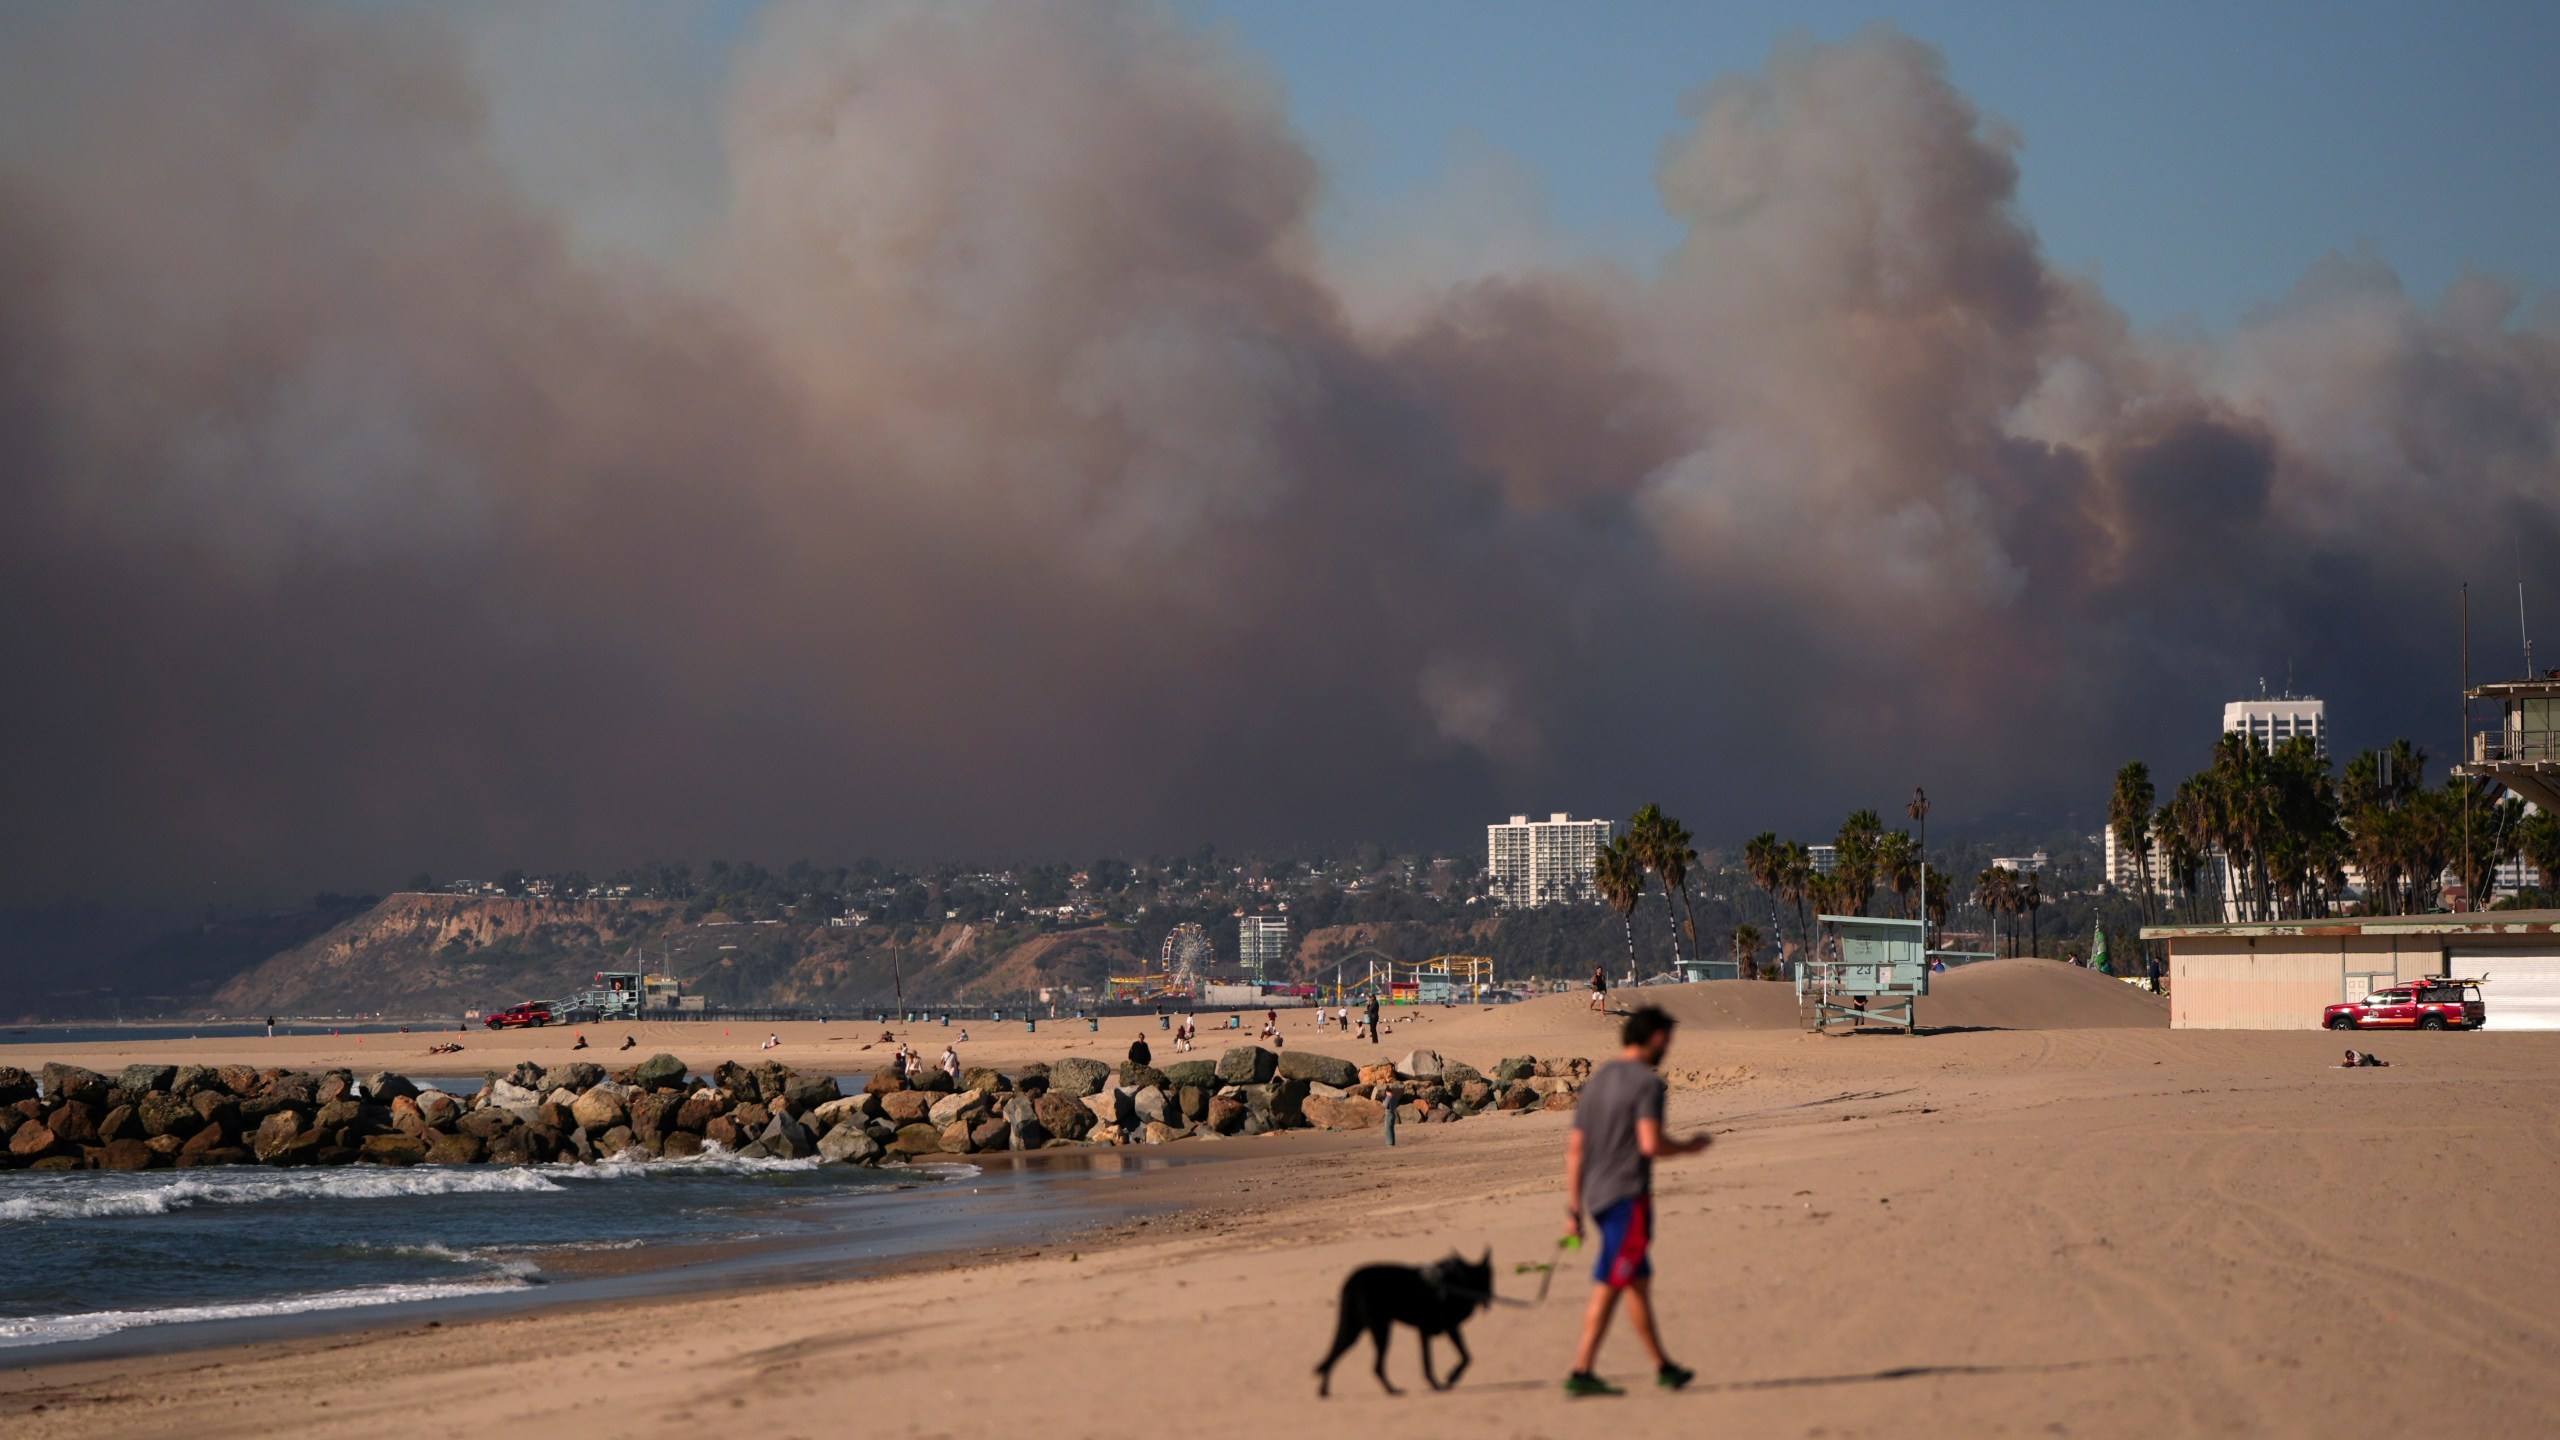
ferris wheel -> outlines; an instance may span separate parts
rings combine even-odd
[[[1186,922],[1174,927],[1167,935],[1160,952],[1160,966],[1174,986],[1188,988],[1197,986],[1214,957],[1213,947],[1205,931],[1198,923]]]

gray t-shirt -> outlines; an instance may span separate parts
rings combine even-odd
[[[1583,1087],[1576,1106],[1574,1126],[1584,1137],[1582,1199],[1585,1216],[1594,1216],[1619,1201],[1650,1193],[1650,1161],[1641,1151],[1636,1130],[1639,1119],[1663,1120],[1666,1085],[1657,1072],[1641,1062],[1619,1059],[1602,1066]]]

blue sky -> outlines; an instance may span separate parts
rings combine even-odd
[[[2141,5],[1626,0],[1611,4],[1460,3],[1456,0],[1188,0],[1189,7],[1278,72],[1300,125],[1327,161],[1334,223],[1412,195],[1487,148],[1534,174],[1556,224],[1578,243],[1641,261],[1668,250],[1678,237],[1652,187],[1659,144],[1683,125],[1682,99],[1720,74],[1757,68],[1789,32],[1835,40],[1881,18],[1943,49],[1956,82],[1984,109],[2024,137],[2022,203],[2058,264],[2102,275],[2108,293],[2144,325],[2191,319],[2221,329],[2281,295],[2322,253],[2370,244],[2423,295],[2472,266],[2552,291],[2560,272],[2560,5],[2463,1],[2422,6],[2161,0]]]

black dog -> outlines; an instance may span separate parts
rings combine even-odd
[[[1329,1354],[1317,1367],[1320,1396],[1329,1394],[1330,1370],[1364,1330],[1372,1337],[1376,1352],[1374,1371],[1389,1394],[1402,1394],[1385,1376],[1384,1363],[1392,1327],[1399,1322],[1415,1327],[1421,1336],[1423,1374],[1435,1391],[1453,1387],[1472,1360],[1459,1329],[1476,1309],[1492,1300],[1492,1269],[1489,1249],[1481,1261],[1470,1263],[1455,1255],[1424,1268],[1375,1264],[1352,1272],[1341,1290],[1338,1326]],[[1431,1338],[1445,1333],[1461,1357],[1444,1384],[1433,1374]]]

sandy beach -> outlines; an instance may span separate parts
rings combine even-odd
[[[1506,1294],[1536,1293],[1514,1263],[1547,1257],[1557,1234],[1562,1114],[1504,1115],[1405,1130],[1395,1150],[1368,1134],[1194,1143],[1221,1159],[1136,1178],[1128,1194],[1144,1214],[1040,1249],[953,1255],[892,1274],[428,1326],[413,1323],[129,1361],[28,1364],[0,1372],[0,1431],[29,1437],[391,1435],[1131,1435],[1164,1430],[1301,1435],[1318,1426],[1427,1435],[2523,1435],[2560,1431],[2560,1256],[2544,1235],[2560,1185],[2560,1139],[2547,1100],[2560,1074],[2560,1034],[2368,1036],[2393,1068],[2343,1072],[2329,1034],[2169,1032],[2152,998],[2064,966],[2009,961],[1942,978],[1922,1035],[1801,1036],[1782,988],[1714,984],[1664,992],[1687,1023],[1670,1060],[1673,1129],[1711,1129],[1716,1148],[1659,1169],[1658,1299],[1672,1352],[1701,1373],[1690,1392],[1570,1402],[1558,1392],[1587,1284],[1567,1272],[1544,1305],[1494,1308],[1467,1328],[1476,1364],[1454,1392],[1423,1391],[1411,1332],[1399,1334],[1388,1370],[1407,1395],[1384,1396],[1355,1350],[1319,1402],[1309,1370],[1329,1336],[1339,1278],[1357,1264],[1491,1249]],[[1609,1024],[1567,997],[1489,1011],[1414,1014],[1375,1048],[1291,1023],[1288,1043],[1364,1060],[1425,1044],[1480,1065],[1513,1053],[1606,1055]],[[140,1042],[64,1055],[101,1067],[141,1058],[387,1066],[444,1074],[553,1052],[565,1033],[467,1037],[466,1066],[416,1056],[432,1037]],[[1125,1049],[1134,1024],[974,1028],[966,1059],[984,1065]],[[784,1059],[859,1073],[880,1054],[876,1026],[782,1027]],[[753,1059],[770,1029],[631,1026],[642,1052]],[[1649,1379],[1636,1341],[1621,1332],[1601,1368],[1630,1385]],[[10,1046],[10,1063],[40,1064],[46,1047]]]

